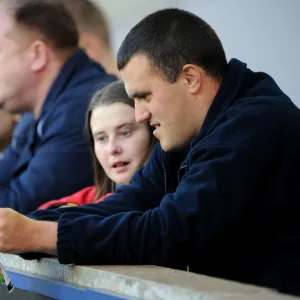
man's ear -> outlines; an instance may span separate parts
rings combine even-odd
[[[195,94],[196,93],[200,90],[202,81],[202,75],[201,68],[198,67],[198,66],[191,64],[186,64],[185,66],[184,64],[182,71],[182,75],[189,90],[191,94]]]
[[[29,50],[31,52],[29,53],[31,61],[31,70],[35,72],[38,72],[42,70],[47,65],[49,58],[49,50],[47,45],[42,41],[37,40],[32,43]]]

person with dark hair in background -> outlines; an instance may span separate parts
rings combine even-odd
[[[99,6],[88,0],[61,0],[61,2],[72,14],[76,22],[79,32],[79,46],[85,50],[89,57],[102,65],[107,73],[118,76],[118,72],[116,60],[112,49],[109,30],[109,26],[104,11]]]
[[[1,26],[0,31],[0,63],[1,67],[0,76],[0,105],[7,111],[17,114],[25,113],[22,118],[14,133],[15,137],[0,161],[0,207],[10,207],[22,213],[28,213],[47,201],[56,198],[65,196],[93,183],[93,176],[92,159],[84,132],[85,112],[93,92],[100,86],[115,80],[114,76],[108,75],[100,65],[89,59],[83,50],[78,48],[79,36],[76,24],[68,10],[61,4],[44,1],[15,1],[7,0],[0,3]]]
[[[91,264],[151,264],[180,269],[188,268],[193,272],[273,288],[286,293],[300,294],[300,222],[300,191],[298,187],[300,163],[300,111],[268,74],[250,71],[246,64],[236,59],[227,61],[221,42],[211,26],[194,14],[178,9],[165,9],[151,14],[138,23],[127,35],[118,52],[118,67],[128,95],[135,100],[135,115],[138,122],[149,122],[155,129],[153,133],[160,140],[160,147],[156,147],[148,163],[133,178],[131,184],[119,187],[115,193],[102,202],[78,207],[32,212],[28,218],[8,209],[0,209],[0,251],[12,253],[22,253],[23,257],[36,258],[46,254],[57,255],[60,263]]]

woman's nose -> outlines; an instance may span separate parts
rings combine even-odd
[[[110,154],[118,154],[122,152],[122,148],[119,142],[114,139],[115,140],[111,140],[109,144],[108,149]]]

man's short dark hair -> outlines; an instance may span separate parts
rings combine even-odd
[[[10,6],[14,20],[16,24],[31,30],[35,30],[43,35],[45,38],[54,48],[62,50],[76,48],[79,42],[79,35],[76,23],[71,14],[62,4],[49,0],[27,0],[19,1],[7,0],[15,3]]]
[[[141,54],[145,55],[149,60],[153,68],[161,73],[165,79],[172,83],[177,80],[185,64],[194,64],[203,68],[208,75],[215,79],[219,80],[224,77],[227,67],[227,63],[225,53],[222,45],[218,37],[212,28],[203,20],[197,16],[189,12],[174,8],[158,10],[146,17],[133,27],[124,40],[117,54],[117,59],[118,69],[122,70],[134,55]]]

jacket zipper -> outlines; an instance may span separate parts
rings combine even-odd
[[[166,169],[163,157],[163,153],[161,150],[161,157],[162,163],[164,174],[164,185],[166,195],[168,193],[167,188],[167,176]]]
[[[180,166],[180,168],[179,168],[177,173],[178,185],[180,182],[180,174],[181,170],[186,169],[187,168],[187,164]]]

